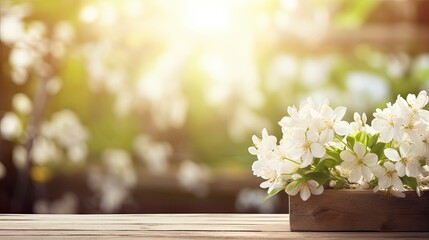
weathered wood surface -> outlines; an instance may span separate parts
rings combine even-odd
[[[389,197],[383,192],[372,193],[374,191],[344,190],[331,190],[325,190],[323,194],[318,196],[312,196],[305,202],[300,199],[299,195],[290,197],[290,211],[291,227],[292,231],[354,231],[358,230],[375,231],[429,231],[429,191],[424,192],[423,196],[419,197],[412,191],[406,192],[406,198]]]
[[[390,239],[396,237],[405,239],[416,238],[429,238],[429,232],[400,232],[392,233],[370,232],[290,232],[289,214],[149,214],[127,215],[4,215],[0,216],[0,240],[17,239],[115,239],[234,239],[285,239],[296,238],[300,239],[315,238],[328,238],[347,239],[351,238],[364,239],[372,238],[383,239]]]

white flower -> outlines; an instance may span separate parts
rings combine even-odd
[[[127,199],[132,199],[131,189],[135,187],[138,181],[137,174],[131,157],[128,151],[121,149],[105,149],[102,153],[102,161],[105,167],[104,171],[96,167],[89,168],[88,175],[88,185],[100,198],[100,207],[103,212],[116,212]]]
[[[77,145],[85,144],[88,138],[88,132],[86,128],[82,125],[77,115],[73,111],[66,109],[60,111],[53,114],[51,121],[43,123],[41,129],[41,133],[48,138],[55,140],[58,143],[65,148],[70,148]]]
[[[429,101],[426,91],[421,91],[418,96],[409,94],[406,100],[399,96],[394,104],[388,103],[386,108],[376,110],[371,126],[367,124],[367,118],[365,114],[354,113],[354,121],[350,124],[342,120],[346,111],[346,107],[331,108],[327,101],[315,104],[310,98],[300,104],[299,109],[294,106],[288,108],[288,116],[283,117],[279,124],[282,128],[283,136],[278,145],[276,137],[268,135],[266,128],[262,132],[262,139],[253,136],[254,147],[249,147],[249,152],[259,159],[252,164],[253,174],[266,180],[260,186],[268,189],[269,194],[274,189],[284,189],[289,195],[296,195],[299,191],[302,198],[305,202],[312,194],[322,194],[323,188],[317,182],[297,174],[308,168],[315,169],[314,161],[323,158],[328,150],[340,152],[341,164],[336,166],[334,172],[344,179],[349,179],[349,188],[368,189],[373,188],[372,181],[379,181],[373,191],[385,190],[398,197],[403,197],[405,189],[400,177],[406,176],[419,179],[429,175],[429,111],[423,109]],[[377,154],[371,153],[366,145],[357,138],[353,146],[347,147],[344,141],[334,141],[335,137],[346,136],[351,132],[356,133],[366,133],[373,141],[373,136],[381,136],[377,140],[388,144],[383,149],[386,157],[379,163]],[[329,182],[331,187],[335,185],[338,180],[331,178]],[[423,187],[428,184],[418,179],[418,187]],[[425,160],[428,165],[420,166]]]
[[[403,136],[402,123],[403,125],[404,120],[401,116],[401,109],[396,104],[392,105],[389,102],[386,109],[385,107],[383,110],[377,109],[375,113],[373,114],[375,118],[372,122],[372,127],[376,130],[380,132],[380,138],[382,142],[388,142],[394,139],[400,141],[402,140]]]
[[[390,194],[393,194],[391,195],[399,198],[405,198],[406,196],[406,194],[405,193],[398,190],[394,188],[390,188],[389,190]]]
[[[257,136],[253,135],[252,139],[255,146],[249,147],[248,151],[253,155],[257,155],[259,161],[260,160],[269,160],[275,158],[278,154],[276,153],[277,145],[277,138],[274,136],[268,135],[268,131],[264,128],[262,131],[262,139],[259,139]]]
[[[252,170],[254,175],[258,177],[260,177],[266,180],[260,184],[261,189],[262,188],[268,188],[268,193],[270,193],[273,189],[277,189],[285,185],[285,181],[282,177],[283,171],[283,160],[277,159],[278,160],[273,160],[267,161],[261,160],[255,161],[252,165]]]
[[[335,166],[335,170],[338,174],[339,172],[339,175],[345,178],[349,178],[350,176],[351,171],[348,169],[344,169],[346,168],[341,167],[341,165],[337,165],[339,166]]]
[[[289,115],[282,118],[279,124],[282,128],[283,129],[294,129],[296,128],[307,129],[309,124],[309,118],[310,120],[308,107],[307,105],[303,105],[303,107],[299,109],[298,110],[295,106],[291,107],[289,106],[287,110]]]
[[[407,99],[408,104],[409,104],[412,111],[414,113],[424,120],[427,123],[429,123],[429,111],[423,109],[428,103],[429,102],[429,98],[426,91],[422,91],[418,94],[417,98],[414,94],[408,94]]]
[[[46,138],[39,136],[34,141],[30,154],[34,163],[39,165],[43,165],[48,163],[50,161],[56,161],[61,159],[62,155],[62,153],[58,147],[50,140]]]
[[[161,141],[159,142],[155,140],[150,136],[146,134],[140,134],[135,138],[134,143],[134,148],[139,158],[146,166],[150,173],[157,175],[163,174],[167,172],[169,165],[169,160],[173,153],[173,149],[170,143],[165,141]]]
[[[307,98],[306,100],[301,103],[298,109],[294,106],[292,107],[288,107],[288,112],[289,116],[283,117],[279,124],[283,130],[289,131],[286,129],[299,129],[306,130],[311,127],[313,117],[311,112],[320,112],[328,103],[326,99],[322,104],[315,104],[311,98]]]
[[[302,176],[298,174],[294,174],[292,177],[293,181],[289,184],[287,186],[285,190],[287,194],[294,196],[299,192],[300,192],[300,196],[303,201],[307,201],[311,194],[315,195],[319,195],[323,193],[324,189],[323,185],[318,185],[320,184],[313,180],[306,181],[302,180]]]
[[[188,191],[193,192],[196,196],[201,197],[205,197],[208,193],[208,183],[210,174],[209,169],[206,165],[202,164],[198,164],[190,160],[184,160],[180,165],[177,175],[177,179],[181,187]]]
[[[26,115],[30,114],[32,110],[32,103],[30,99],[24,94],[20,93],[18,93],[14,95],[12,99],[12,104],[15,110],[19,113]]]
[[[390,189],[386,189],[388,193],[392,196],[394,196],[400,198],[405,198],[406,196],[406,194],[404,192],[400,191],[397,189],[393,187],[388,188]],[[377,187],[374,187],[373,191],[374,193],[380,191],[378,190],[382,190],[383,189],[379,186],[375,186]],[[417,193],[418,195],[418,190]]]
[[[105,149],[102,153],[102,157],[104,164],[107,168],[110,175],[118,180],[127,187],[134,187],[137,183],[138,179],[130,153],[128,151],[121,149]]]
[[[82,144],[78,144],[74,145],[67,149],[67,152],[66,152],[68,159],[75,163],[83,163],[83,162],[88,154],[88,148],[86,144],[84,143],[80,143]]]
[[[312,113],[312,119],[310,128],[314,127],[320,134],[320,142],[325,143],[334,140],[334,133],[343,136],[348,134],[351,130],[350,126],[347,122],[342,120],[346,112],[346,107],[338,107],[334,110],[326,104],[321,106],[321,112],[313,110]]]
[[[88,152],[86,141],[88,140],[88,131],[81,123],[78,117],[74,112],[70,110],[64,109],[53,114],[50,121],[46,121],[41,124],[40,133],[47,141],[55,143],[58,145],[59,149],[64,150],[65,153],[68,159],[76,163],[82,163],[86,159]],[[45,162],[45,160],[41,162]]]
[[[406,175],[410,177],[418,177],[419,173],[419,163],[417,158],[415,157],[414,152],[414,148],[413,148],[408,144],[404,143],[400,145],[399,150],[399,154],[396,149],[390,148],[385,149],[384,152],[387,158],[395,162],[395,168],[397,172],[398,176],[402,177]]]
[[[363,131],[374,135],[375,133],[376,135],[377,131],[367,124],[367,117],[365,113],[363,113],[361,117],[361,115],[358,114],[360,113],[355,112],[354,115],[354,122],[352,122],[350,123],[351,131],[354,132],[358,132]]]
[[[260,188],[268,188],[268,194],[274,189],[280,188],[286,184],[285,180],[289,178],[288,176],[298,169],[299,165],[291,161],[286,159],[286,151],[288,147],[282,142],[280,146],[281,147],[277,146],[277,141],[276,137],[268,135],[266,129],[263,129],[262,134],[262,140],[255,136],[252,137],[255,147],[250,147],[249,152],[254,155],[257,155],[258,158],[259,159],[252,164],[252,168],[253,174],[266,180],[260,184]]]
[[[366,148],[361,142],[356,142],[353,147],[353,152],[347,150],[340,152],[340,156],[344,161],[340,166],[351,171],[349,178],[351,182],[357,182],[363,177],[367,181],[371,181],[372,174],[370,168],[376,165],[378,158],[376,154],[372,153],[366,153]]]
[[[0,122],[0,130],[1,136],[5,139],[9,140],[13,140],[17,138],[22,135],[23,129],[22,124],[19,118],[15,113],[11,112],[7,112],[3,117]]]
[[[425,130],[419,133],[420,137],[419,141],[418,142],[414,142],[414,144],[416,144],[417,155],[419,155],[422,159],[426,160],[426,164],[429,165],[429,126],[427,126]]]
[[[405,191],[403,184],[395,170],[395,166],[394,164],[390,162],[386,162],[383,166],[377,165],[371,169],[374,174],[378,179],[378,186],[383,189],[386,189],[392,187],[396,188],[399,191]]]
[[[318,133],[314,130],[309,130],[306,132],[300,130],[296,130],[292,138],[295,142],[295,146],[289,151],[289,156],[293,159],[301,159],[301,168],[307,167],[313,163],[314,157],[319,158],[324,157],[326,150],[322,144],[318,142],[319,138]]]
[[[417,104],[411,101],[414,106],[408,104],[402,97],[398,96],[396,103],[399,107],[401,116],[400,116],[403,120],[402,128],[405,133],[407,133],[412,142],[418,142],[420,137],[419,134],[426,130],[427,125],[423,119],[421,118],[419,112],[423,113],[427,110],[422,110],[415,106],[417,105],[421,107],[420,104]]]

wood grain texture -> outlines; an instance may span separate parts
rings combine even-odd
[[[363,239],[373,238],[382,239],[390,239],[395,237],[408,239],[413,238],[429,238],[429,232],[400,232],[396,233],[388,232],[290,232],[289,214],[140,214],[135,215],[0,215],[0,240],[19,239],[118,239],[247,239],[306,239],[317,238],[344,239],[348,238]]]
[[[426,191],[421,197],[418,197],[415,192],[406,192],[406,198],[389,197],[385,193],[381,192],[373,193],[372,191],[358,190],[339,190],[327,189],[322,195],[316,196],[312,196],[305,202],[300,199],[299,195],[295,196],[290,196],[290,218],[292,231],[429,231],[429,192]]]

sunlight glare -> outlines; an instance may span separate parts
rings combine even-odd
[[[189,30],[196,33],[205,34],[216,34],[225,33],[232,24],[233,20],[232,11],[233,5],[231,1],[223,0],[188,0],[182,10],[183,22],[184,26]]]
[[[81,10],[80,15],[80,20],[86,23],[91,23],[95,21],[98,17],[99,16],[99,12],[97,8],[96,7],[91,5],[87,5]]]

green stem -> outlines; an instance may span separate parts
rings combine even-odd
[[[300,165],[302,164],[294,160],[290,159],[286,157],[284,157],[284,160],[287,160],[294,163],[298,165]]]
[[[343,138],[341,138],[341,136],[337,134],[335,134],[335,138],[341,142],[347,147],[350,149],[351,147],[347,144],[349,143],[345,142]]]

